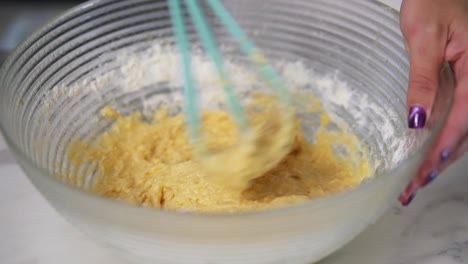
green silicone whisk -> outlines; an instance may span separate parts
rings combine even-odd
[[[259,74],[268,86],[272,87],[281,110],[277,119],[281,121],[277,133],[267,132],[263,135],[256,135],[257,139],[252,140],[252,129],[249,125],[249,120],[245,110],[236,95],[234,86],[224,67],[223,59],[200,6],[200,0],[168,0],[175,38],[181,56],[184,84],[184,112],[191,141],[195,143],[196,149],[200,154],[198,158],[214,170],[211,174],[216,175],[218,179],[224,178],[238,180],[239,188],[247,187],[243,183],[260,176],[277,164],[290,151],[292,143],[293,117],[291,109],[291,97],[281,77],[269,63],[264,55],[248,38],[246,34],[219,0],[206,0],[208,5],[233,39],[237,42],[242,52],[248,57],[250,62],[257,68]],[[186,32],[184,17],[182,10],[183,4],[188,12],[207,57],[212,60],[224,91],[227,105],[233,118],[237,125],[241,136],[237,149],[231,149],[220,154],[207,151],[201,143],[204,135],[200,132],[200,110],[197,104],[197,98],[192,70],[190,49]],[[236,164],[231,171],[218,165],[225,163]],[[271,142],[266,144],[259,138],[266,137],[272,138]],[[241,178],[248,179],[243,182]]]
[[[222,83],[228,105],[235,120],[238,124],[241,130],[244,131],[248,129],[246,114],[235,94],[233,85],[229,77],[224,68],[223,61],[216,42],[200,7],[199,0],[168,0],[173,27],[176,40],[183,66],[185,110],[188,126],[193,136],[197,136],[197,132],[200,124],[199,108],[196,102],[195,86],[192,75],[190,50],[186,34],[184,17],[182,13],[182,2],[186,5],[202,45],[207,55],[213,62]],[[267,83],[273,87],[281,105],[288,107],[291,105],[291,99],[287,89],[282,79],[272,66],[268,62],[266,58],[258,48],[250,41],[245,33],[236,21],[219,0],[206,0],[209,6],[227,29],[230,34],[237,42],[242,50],[254,65],[256,65],[261,75]]]

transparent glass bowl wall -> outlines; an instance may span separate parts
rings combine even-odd
[[[300,205],[276,210],[232,215],[204,215],[140,208],[98,197],[63,183],[53,176],[55,169],[63,164],[65,143],[72,137],[78,136],[89,140],[109,125],[96,117],[102,107],[111,102],[125,113],[142,108],[144,99],[160,96],[157,86],[126,93],[114,87],[105,87],[102,98],[88,94],[63,98],[52,103],[44,97],[51,92],[66,92],[67,86],[116,67],[115,54],[124,47],[147,48],[156,39],[171,39],[172,33],[165,1],[130,0],[126,1],[92,1],[73,9],[39,30],[18,48],[6,61],[0,72],[0,120],[1,128],[10,147],[29,178],[54,207],[67,219],[89,235],[107,244],[135,262],[148,263],[308,263],[321,259],[350,241],[383,212],[414,173],[444,120],[452,99],[453,82],[450,70],[447,66],[441,72],[440,90],[426,130],[418,132],[407,131],[405,103],[408,63],[398,22],[398,14],[389,8],[372,1],[352,0],[297,0],[293,1],[271,0],[228,0],[224,1],[258,45],[266,51],[270,57],[293,61],[299,59],[319,73],[340,72],[340,78],[382,106],[392,119],[397,136],[414,138],[416,143],[408,158],[399,163],[394,169],[379,172],[373,180],[364,183],[354,190]],[[393,142],[385,142],[375,129],[356,127],[356,132],[367,139],[374,154],[386,158],[385,148]],[[228,47],[235,46],[216,22],[212,21],[219,41],[226,47],[228,57],[237,57],[237,51]],[[343,114],[352,127],[354,116],[345,116],[350,110],[336,108],[337,112]],[[378,127],[381,117],[369,112],[368,117],[375,120],[374,126]]]

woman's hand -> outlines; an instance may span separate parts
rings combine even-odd
[[[408,205],[415,196],[418,190],[432,181],[450,164],[462,156],[468,148],[468,1],[462,0],[403,0],[401,11],[401,29],[406,40],[410,61],[409,87],[407,100],[408,110],[408,124],[411,129],[419,129],[424,127],[426,120],[431,114],[431,110],[438,86],[440,70],[445,60],[450,62],[455,74],[456,83],[454,103],[446,124],[438,138],[428,154],[425,161],[411,182],[398,198],[403,205]]]

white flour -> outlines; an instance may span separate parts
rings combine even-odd
[[[380,106],[370,101],[365,94],[349,87],[345,82],[341,81],[336,73],[324,76],[316,74],[301,62],[282,62],[275,65],[289,86],[293,90],[310,90],[322,99],[324,106],[336,119],[339,114],[333,111],[337,106],[347,110],[354,119],[353,129],[364,130],[371,135],[378,135],[380,147],[380,159],[384,158],[381,165],[383,169],[393,167],[408,156],[409,150],[416,144],[415,137],[397,135],[397,129],[392,122],[398,117],[390,115]],[[121,92],[138,92],[144,88],[163,83],[172,88],[181,86],[181,68],[179,64],[179,57],[173,48],[161,45],[154,45],[151,49],[135,52],[131,50],[121,51],[110,65],[116,69],[106,72],[105,64],[98,74],[94,73],[83,80],[79,81],[71,87],[56,87],[47,97],[44,109],[47,113],[66,97],[87,94],[104,99],[103,95],[111,87]],[[196,87],[204,87],[199,93],[202,101],[207,102],[219,101],[221,99],[222,91],[218,77],[211,61],[198,52],[194,52],[192,61]],[[226,59],[225,66],[239,94],[258,89],[265,89],[265,85],[253,69]],[[143,100],[142,104],[144,114],[154,110],[165,97],[155,97]],[[173,103],[182,101],[182,92],[174,92],[172,96]],[[373,121],[369,118],[370,114],[379,119],[378,131],[373,131]],[[109,103],[103,101],[103,105]]]

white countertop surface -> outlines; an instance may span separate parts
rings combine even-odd
[[[395,196],[395,205],[374,225],[343,249],[321,262],[321,264],[430,264],[463,264],[468,262],[468,156],[442,175],[428,188],[420,192],[409,209],[398,206]],[[11,157],[3,140],[0,136],[0,204],[0,264],[79,264],[83,263],[92,264],[110,263],[115,264],[125,264],[106,249],[86,237],[61,218],[47,203],[35,189]],[[397,9],[401,0],[381,0]]]

